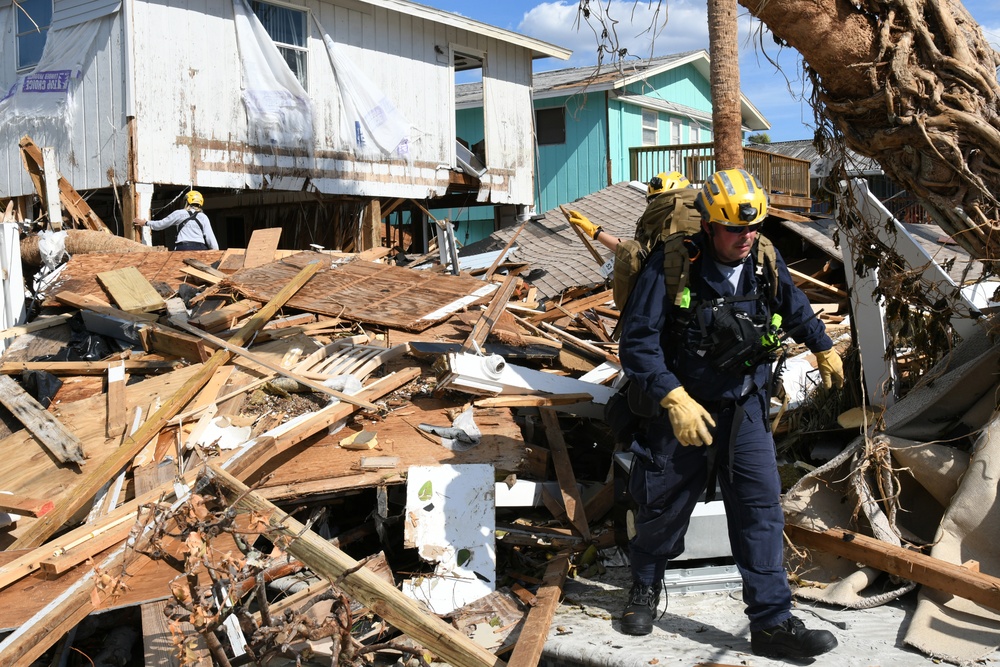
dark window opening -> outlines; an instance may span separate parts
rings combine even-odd
[[[564,144],[566,139],[565,110],[562,106],[557,108],[539,109],[535,110],[535,120],[538,145],[547,145]]]
[[[40,61],[46,40],[52,16],[53,0],[22,0],[14,4],[17,20],[17,71],[31,69]]]

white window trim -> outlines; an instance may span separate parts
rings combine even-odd
[[[271,38],[276,47],[305,53],[306,69],[306,82],[308,82],[309,62],[309,55],[310,25],[309,16],[310,10],[303,6],[272,0],[255,0],[261,3],[276,6],[298,12],[302,15],[303,25],[303,37],[305,41],[305,47],[276,40],[272,36]],[[303,87],[308,90],[308,88],[303,81]]]
[[[641,112],[642,145],[659,145],[659,112],[655,110],[642,108]],[[651,130],[654,134],[654,139],[651,143],[647,143],[645,139],[646,131]],[[647,113],[653,115],[654,121],[653,126],[647,125]]]

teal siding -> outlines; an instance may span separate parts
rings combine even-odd
[[[608,186],[607,169],[605,98],[603,91],[593,94],[535,100],[535,109],[565,107],[566,140],[564,144],[538,146],[537,182],[540,195],[536,203],[537,211],[544,212]]]
[[[637,82],[626,86],[627,94],[644,95],[683,105],[707,112],[711,112],[710,82],[702,76],[694,65],[687,64],[677,68],[657,75],[646,81]]]
[[[463,109],[456,110],[456,131],[457,137],[469,143],[470,146],[484,139],[484,118],[483,107]]]

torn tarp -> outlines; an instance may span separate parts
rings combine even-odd
[[[284,59],[266,30],[245,0],[233,0],[235,23],[243,74],[243,97],[248,119],[249,141],[258,146],[266,147],[313,148],[313,123],[311,103],[308,95]]]

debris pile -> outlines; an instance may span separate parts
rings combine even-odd
[[[625,542],[615,461],[619,447],[603,422],[604,407],[621,381],[612,291],[602,283],[573,286],[546,300],[525,278],[534,267],[498,256],[489,269],[452,275],[447,263],[402,268],[385,262],[388,248],[358,253],[277,250],[275,238],[242,250],[179,252],[78,252],[36,284],[37,313],[0,335],[8,344],[0,360],[4,425],[0,446],[7,461],[0,472],[0,629],[0,663],[51,664],[71,648],[103,664],[130,664],[129,651],[182,664],[374,664],[537,665],[567,576],[600,573],[603,560]],[[921,437],[904,427],[918,421],[904,403],[845,427],[831,422],[861,400],[848,397],[812,438],[784,448],[799,514],[818,505],[801,498],[831,491],[858,498],[864,520],[832,513],[793,522],[792,542],[843,556],[817,536],[876,532],[877,547],[855,535],[850,560],[885,572],[908,576],[876,558],[895,534],[894,562],[919,563],[925,572],[947,572],[946,563],[905,547],[932,544],[934,529],[901,528],[882,493],[905,499],[904,486],[877,485],[914,468]],[[771,413],[779,446],[822,400],[812,355],[789,342],[787,369]],[[845,280],[824,261],[792,265],[839,348],[856,368]],[[963,428],[969,452],[995,406],[995,376],[984,370],[975,393],[939,438]],[[943,575],[911,579],[998,608],[983,576],[969,566],[964,589],[948,589]],[[105,610],[131,631],[81,636],[88,615]],[[979,370],[996,365],[995,347],[973,356]],[[959,481],[937,498],[942,518]],[[909,452],[908,463],[893,462],[888,450]]]

